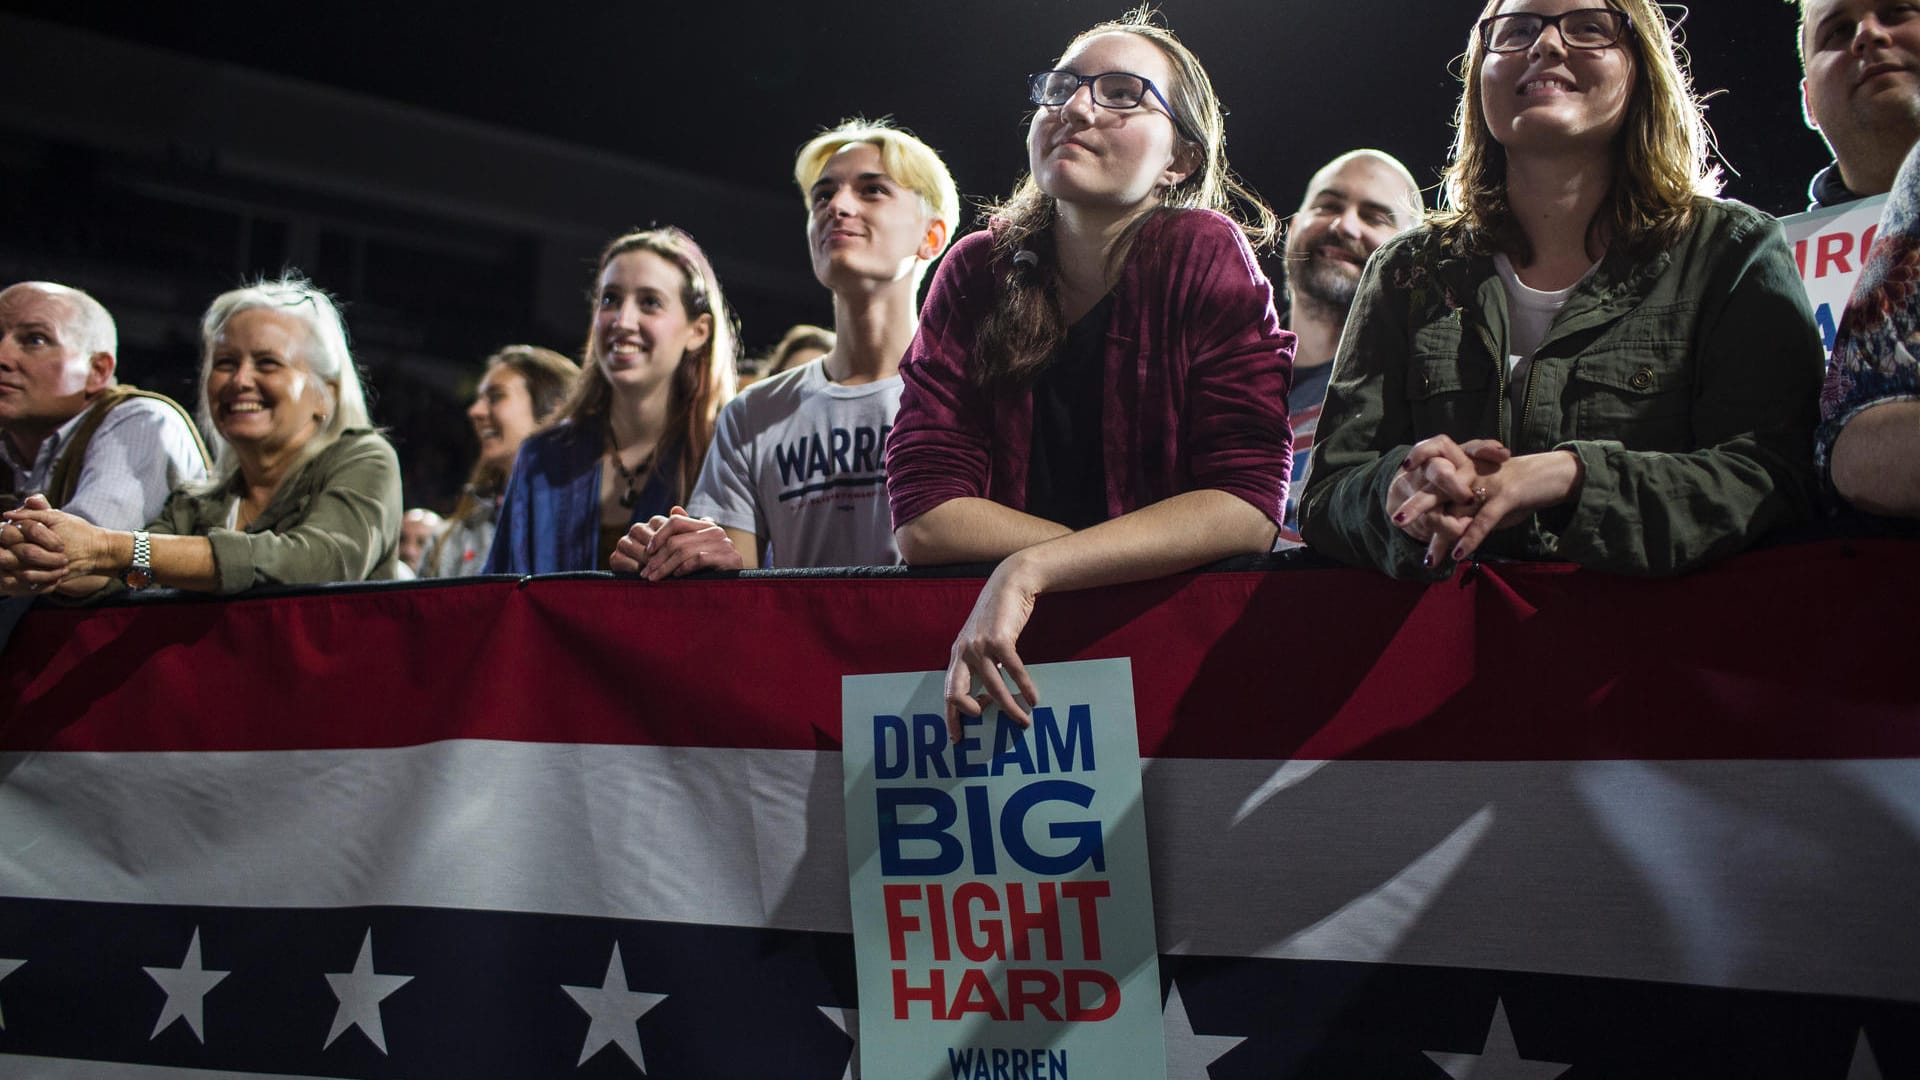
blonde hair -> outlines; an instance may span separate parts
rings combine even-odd
[[[347,428],[372,428],[360,374],[350,352],[346,330],[339,308],[331,296],[296,273],[282,278],[261,281],[222,294],[213,301],[201,320],[202,362],[197,391],[196,417],[214,453],[213,470],[201,491],[216,492],[226,487],[240,467],[233,448],[215,427],[206,393],[214,358],[214,343],[234,317],[247,310],[264,310],[293,319],[306,329],[306,342],[298,358],[319,379],[328,411],[315,435],[299,450],[298,461],[305,462],[334,443]]]
[[[690,321],[709,314],[712,326],[705,343],[686,352],[672,378],[667,425],[660,439],[660,448],[677,451],[676,498],[683,501],[691,492],[710,444],[719,410],[736,391],[737,329],[715,272],[700,246],[685,231],[670,226],[627,233],[615,239],[602,251],[595,273],[595,282],[613,260],[634,251],[647,251],[677,266],[685,279],[680,298]],[[611,386],[599,363],[598,321],[591,323],[581,368],[572,390],[548,426],[566,422],[605,426],[612,398]]]
[[[1718,195],[1721,186],[1719,169],[1708,160],[1711,141],[1699,100],[1693,90],[1684,55],[1661,8],[1650,0],[1605,0],[1632,22],[1619,43],[1632,52],[1636,74],[1621,132],[1614,143],[1612,187],[1590,227],[1593,235],[1638,257],[1672,247],[1691,224],[1695,197]],[[1530,263],[1531,245],[1511,213],[1506,194],[1507,166],[1505,150],[1491,137],[1481,96],[1481,75],[1487,55],[1476,23],[1470,34],[1462,78],[1463,90],[1455,118],[1455,141],[1444,181],[1442,208],[1432,217],[1436,226],[1468,250],[1482,253],[1503,252]],[[1481,18],[1496,14],[1505,0],[1487,0]]]
[[[1051,232],[1056,204],[1030,173],[1022,177],[1009,199],[989,208],[994,254],[1009,269],[1000,286],[999,300],[982,327],[976,348],[975,382],[984,387],[999,388],[1023,385],[1044,367],[1064,337],[1066,328],[1053,281]],[[1226,158],[1225,111],[1197,57],[1169,29],[1157,22],[1159,12],[1144,3],[1116,20],[1100,23],[1076,36],[1061,55],[1090,38],[1112,32],[1130,33],[1154,45],[1166,58],[1172,74],[1169,85],[1162,88],[1178,140],[1197,154],[1196,166],[1185,178],[1162,191],[1160,210],[1208,208],[1234,220],[1255,250],[1270,246],[1278,230],[1278,217],[1262,198],[1233,173]],[[1140,230],[1158,211],[1138,215],[1108,254],[1110,260],[1122,259]],[[1040,265],[1023,267],[1012,259],[1021,250],[1031,250],[1042,259]]]
[[[793,177],[804,198],[809,198],[811,189],[833,157],[854,144],[865,143],[877,147],[883,170],[894,180],[919,195],[928,215],[944,223],[949,241],[960,228],[960,199],[952,175],[937,152],[912,133],[897,127],[888,119],[870,120],[854,116],[812,138],[796,154]],[[921,261],[917,272],[923,274],[932,261]]]

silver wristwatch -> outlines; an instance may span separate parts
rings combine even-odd
[[[150,533],[136,530],[133,534],[134,540],[134,549],[130,566],[122,573],[121,580],[129,589],[136,590],[147,588],[153,584],[153,573],[151,565],[151,554]]]

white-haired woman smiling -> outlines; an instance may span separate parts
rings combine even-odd
[[[16,593],[54,590],[69,596],[89,595],[117,580],[134,589],[152,585],[231,594],[256,586],[393,578],[402,505],[398,463],[392,447],[372,428],[338,309],[327,295],[301,279],[260,282],[219,296],[203,316],[199,418],[213,438],[216,468],[209,483],[177,490],[145,531],[104,530],[31,499],[0,527],[0,589]]]

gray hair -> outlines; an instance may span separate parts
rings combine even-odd
[[[68,301],[72,304],[75,316],[67,328],[73,332],[73,343],[81,346],[89,357],[103,352],[117,357],[117,327],[110,313],[100,302],[85,291],[58,283],[42,281],[28,281],[9,286],[0,293],[8,292],[16,288],[30,288]]]
[[[214,451],[214,466],[207,490],[223,489],[239,469],[232,447],[215,428],[205,392],[212,367],[214,342],[236,315],[249,310],[267,310],[295,319],[307,329],[306,347],[298,357],[312,373],[321,379],[328,413],[315,436],[302,448],[301,461],[307,460],[335,442],[346,429],[372,427],[360,375],[351,355],[344,323],[337,305],[328,294],[297,274],[278,279],[261,281],[222,294],[214,300],[201,320],[202,364],[198,386],[196,416]]]

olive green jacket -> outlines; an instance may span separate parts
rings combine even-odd
[[[1741,550],[1770,528],[1802,520],[1810,513],[1813,478],[1809,451],[1823,369],[1822,345],[1792,257],[1775,219],[1738,202],[1700,199],[1691,228],[1673,248],[1645,260],[1611,252],[1579,286],[1551,325],[1529,367],[1522,406],[1512,409],[1504,393],[1509,327],[1506,293],[1490,256],[1465,254],[1435,230],[1422,226],[1381,246],[1363,273],[1336,359],[1303,502],[1302,532],[1307,544],[1351,564],[1376,567],[1396,577],[1435,579],[1452,573],[1451,563],[1423,568],[1424,546],[1391,524],[1384,508],[1386,493],[1412,444],[1434,435],[1500,439],[1517,455],[1565,449],[1579,455],[1585,477],[1574,499],[1493,534],[1481,551],[1494,557],[1564,560],[1625,574],[1677,574]]]
[[[220,582],[216,592],[227,595],[265,584],[299,584],[392,579],[396,573],[398,540],[403,511],[400,472],[394,449],[379,433],[364,429],[350,429],[288,477],[259,516],[242,531],[226,527],[235,490],[232,483],[210,494],[184,488],[173,492],[149,532],[208,537]]]

